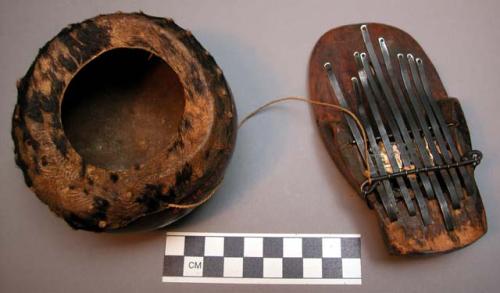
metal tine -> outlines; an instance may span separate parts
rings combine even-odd
[[[376,140],[379,141],[381,140],[381,137],[380,136],[376,136]],[[423,132],[419,127],[418,132],[420,135]],[[448,124],[449,127],[454,126],[453,122]],[[388,133],[389,138],[393,138],[393,135],[389,133],[389,135]],[[409,134],[414,135],[413,132],[414,131],[409,131]],[[356,144],[356,141],[354,140],[350,143],[355,144]],[[429,130],[431,130],[431,127],[429,127]]]
[[[427,151],[425,144],[420,135],[420,131],[425,131],[417,126],[410,109],[407,104],[392,64],[389,51],[384,39],[379,37],[379,43],[386,68],[390,78],[392,84],[398,98],[399,103],[406,117],[406,120],[410,126],[411,130],[413,133],[413,138],[420,152],[424,165],[429,166],[433,165],[432,159]],[[435,155],[433,152],[433,156]]]
[[[401,158],[409,162],[407,155],[403,150],[404,146],[408,147],[408,151],[414,165],[418,168],[423,168],[422,163],[416,151],[413,140],[409,136],[407,127],[397,105],[394,100],[393,94],[386,81],[376,54],[366,25],[361,25],[362,36],[375,72],[376,76],[378,80],[378,84],[371,78],[372,82],[372,88],[378,99],[382,102],[384,97],[387,99],[393,115],[387,115],[389,126],[394,118],[396,122],[397,128],[393,128],[393,135],[395,136],[396,142],[401,148]],[[419,173],[423,185],[429,195],[429,179],[438,200],[445,224],[447,230],[454,230],[453,218],[451,214],[445,197],[435,172],[428,172],[428,178],[426,173]],[[364,65],[366,73],[370,78],[372,73],[367,60],[361,56],[361,60],[364,61]],[[379,90],[378,85],[380,85],[384,94],[382,95]],[[400,140],[402,135],[404,140]],[[422,150],[424,152],[428,150]]]
[[[453,220],[448,207],[448,204],[444,195],[441,191],[442,190],[438,189],[440,191],[439,193],[436,189],[436,197],[440,206],[441,212],[442,212],[445,224],[448,230],[453,230],[453,227],[449,227],[448,225],[453,225],[451,220]],[[407,91],[408,92],[409,83],[408,82],[408,73],[402,61],[398,58],[400,62],[399,62],[401,74],[404,83]],[[418,113],[416,117],[419,117]],[[433,174],[435,173],[431,173],[429,174]],[[420,111],[416,112],[419,113]]]
[[[354,92],[358,103],[357,107],[358,116],[365,129],[366,134],[369,142],[370,147],[373,153],[373,156],[377,166],[378,173],[381,175],[387,175],[384,164],[381,159],[379,146],[374,139],[374,134],[371,126],[367,118],[366,113],[362,105],[361,92],[357,80],[354,76],[351,80],[353,84]],[[381,193],[381,190],[377,189],[379,196],[383,203],[384,199],[392,206],[393,206],[397,214],[397,206],[393,189],[389,180],[383,180],[382,183],[387,194]]]
[[[389,119],[387,119],[390,124],[394,119],[392,130],[394,137],[399,146],[402,150],[401,154],[403,160],[407,162],[407,166],[410,166],[410,160],[404,151],[405,145],[408,149],[411,160],[417,168],[423,167],[413,141],[409,135],[407,127],[393,96],[392,92],[386,81],[376,54],[366,25],[362,25],[361,28],[362,36],[375,72],[378,82],[382,88],[383,94],[381,94],[377,84],[372,76],[372,72],[369,68],[368,60],[365,61],[367,68],[365,69],[372,82],[372,87],[377,98],[382,104],[386,99],[393,115],[387,115]],[[435,193],[441,192],[440,184],[433,174],[434,173],[429,173],[430,179],[426,173],[420,173],[420,178],[427,195],[431,198],[433,198]],[[421,151],[427,152],[426,149]]]
[[[422,83],[425,95],[424,101],[430,104],[435,117],[437,118],[439,126],[443,133],[445,139],[448,144],[454,160],[457,162],[461,162],[461,156],[459,153],[455,143],[452,138],[449,128],[439,107],[435,99],[432,98],[432,94],[427,78],[424,67],[423,60],[417,57],[416,61],[421,82]],[[464,181],[467,192],[474,197],[477,196],[477,190],[474,178],[465,166],[459,168],[460,174],[461,174]]]
[[[372,128],[362,102],[362,92],[361,87],[357,78],[353,77],[352,82],[357,101],[358,101],[357,110],[358,116],[364,126],[369,142],[372,147],[374,155],[377,165],[381,166],[381,170],[382,175],[386,175],[387,173],[384,166],[380,156],[381,152],[378,146],[378,144]],[[417,201],[419,205],[420,212],[424,225],[428,225],[432,223],[432,219],[429,214],[426,203],[422,196],[420,196],[421,200],[420,202],[417,198]],[[389,180],[384,180],[383,183],[389,186],[392,190]]]
[[[363,55],[366,59],[366,54],[362,53],[360,54],[356,52],[355,57],[358,68],[358,74],[373,118],[374,118],[376,126],[380,135],[390,163],[393,172],[399,172],[400,169],[385,127],[383,123],[383,120],[369,84],[366,69],[363,69]],[[403,178],[399,177],[396,179],[400,188],[400,190],[410,215],[415,215],[416,211]],[[404,156],[404,146],[399,148],[404,166],[408,166],[408,162]],[[414,186],[418,187],[418,185],[415,181],[412,185],[412,189]],[[409,178],[411,183],[414,179]]]
[[[391,63],[390,56],[388,49],[383,38],[379,38],[379,42],[386,67],[388,73],[393,86],[396,91],[397,96],[399,97],[400,105],[403,109],[411,128],[411,132],[413,132],[413,137],[417,145],[420,150],[424,150],[423,154],[424,160],[428,165],[432,165],[432,161],[430,157],[425,150],[426,150],[425,145],[420,135],[421,131],[418,127],[413,118],[411,112],[406,104],[401,88],[397,79]],[[413,187],[414,193],[422,215],[425,213],[421,210],[424,210],[427,212],[427,207],[426,202],[422,193],[417,183],[417,186]]]
[[[328,62],[324,64],[324,69],[325,69],[332,89],[340,105],[341,106],[347,109],[351,108],[343,96],[343,91],[342,91],[334,73],[332,67],[331,63]],[[364,160],[368,159],[366,157],[364,141],[359,129],[357,125],[350,116],[344,115],[345,119],[350,130],[353,136],[361,156]],[[375,170],[372,160],[366,160],[370,166],[370,169],[373,173]]]
[[[386,175],[386,173],[383,164],[380,160],[380,158],[375,157],[377,168],[375,168],[371,158],[366,159],[365,146],[361,133],[356,123],[352,120],[350,116],[344,115],[348,126],[356,142],[359,151],[361,155],[370,165],[371,175]],[[388,180],[385,180],[383,186],[378,186],[377,191],[379,194],[383,205],[390,220],[393,221],[397,220],[397,208],[394,194],[391,186]],[[333,70],[331,63],[328,62],[323,65],[326,71],[332,88],[339,104],[343,107],[348,109],[350,108],[344,96]],[[383,196],[385,194],[388,196]]]
[[[399,54],[397,55],[399,63],[402,79],[411,104],[422,127],[427,127],[427,122],[425,116],[426,114],[425,109],[423,109],[417,96],[414,88],[412,83],[410,79],[410,75],[407,68],[403,54]],[[448,173],[444,169],[440,172],[443,177],[444,181],[449,193],[452,204],[452,207],[456,209],[460,208],[460,201],[450,178]],[[437,153],[434,157],[435,162],[439,165],[443,164],[441,157],[436,149],[436,145],[432,136],[427,129],[424,135],[428,143],[429,148]]]
[[[434,165],[433,160],[440,165],[443,163],[441,159],[440,154],[435,145],[424,117],[417,114],[417,118],[420,123],[420,127],[423,132],[424,136],[427,140],[427,145],[432,155],[432,158],[428,153],[425,142],[420,135],[419,128],[414,118],[414,116],[409,106],[403,93],[394,68],[393,67],[388,47],[383,38],[379,38],[379,43],[386,68],[393,86],[399,99],[400,105],[403,110],[411,129],[414,133],[413,137],[420,151],[425,166],[429,167]],[[448,190],[452,199],[452,205],[455,209],[460,207],[460,203],[456,195],[457,191],[461,190],[460,183],[458,186],[459,190],[456,190],[457,186],[452,186],[448,172],[449,171],[442,169],[440,173],[444,179]],[[416,113],[420,113],[419,108],[414,106]],[[416,101],[411,97],[410,97],[412,105]],[[418,132],[418,136],[414,134]],[[456,175],[455,178],[458,179]]]
[[[410,66],[410,71],[412,75],[413,81],[416,87],[420,102],[423,104],[426,114],[429,119],[432,129],[440,150],[445,162],[448,164],[454,163],[445,143],[441,129],[438,124],[429,103],[427,103],[424,90],[418,72],[414,58],[412,54],[407,54],[407,59]],[[450,174],[453,181],[454,186],[457,192],[460,199],[463,199],[463,191],[461,183],[455,168],[452,168],[448,170]],[[431,140],[432,141],[428,141],[429,145],[436,149],[435,143]],[[424,130],[424,134],[428,137],[432,138],[428,130],[426,134]],[[437,162],[439,164],[443,164],[437,160]],[[436,156],[433,154],[434,158]]]

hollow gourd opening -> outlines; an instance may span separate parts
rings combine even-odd
[[[100,167],[113,170],[125,169],[144,162],[160,152],[165,152],[177,137],[184,110],[184,92],[182,84],[177,75],[167,63],[153,53],[142,49],[118,48],[103,53],[83,67],[72,79],[64,94],[61,113],[63,126],[66,136],[75,150],[81,155],[85,162]]]

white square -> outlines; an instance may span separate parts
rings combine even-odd
[[[183,276],[192,276],[201,277],[203,274],[203,257],[185,257],[184,260]]]
[[[263,238],[253,237],[248,237],[244,238],[244,256],[247,257],[262,257],[263,255]]]
[[[183,236],[167,236],[166,238],[166,242],[165,255],[184,255],[184,249],[185,237]]]
[[[223,256],[224,254],[224,237],[206,237],[205,240],[204,256]]]
[[[322,278],[322,259],[318,258],[304,258],[303,261],[303,277],[306,278]]]
[[[264,258],[263,261],[263,277],[266,278],[282,278],[282,271],[283,267],[282,260],[281,258]]]
[[[224,271],[223,276],[226,277],[242,277],[243,275],[243,258],[239,257],[225,257],[224,260]]]
[[[343,258],[342,261],[342,266],[343,278],[361,278],[361,262],[359,258]]]
[[[340,238],[323,238],[322,241],[322,249],[323,257],[341,258],[341,242]]]
[[[302,257],[302,239],[300,238],[283,238],[283,257]]]

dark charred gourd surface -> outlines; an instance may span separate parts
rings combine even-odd
[[[62,106],[62,121],[65,133],[70,143],[85,161],[96,166],[114,170],[125,169],[137,164],[143,163],[173,143],[177,136],[177,130],[181,122],[184,109],[184,94],[182,85],[174,71],[159,57],[143,49],[120,48],[107,51],[82,68],[70,83],[65,93]]]
[[[171,223],[191,210],[168,208],[169,204],[188,204],[203,200],[220,182],[233,150],[236,137],[236,111],[230,90],[220,69],[213,58],[189,32],[179,27],[170,19],[153,17],[140,13],[116,13],[96,17],[67,27],[40,49],[38,55],[26,74],[18,83],[18,100],[13,114],[12,129],[17,164],[22,170],[26,183],[49,208],[63,218],[74,228],[96,231],[121,231],[141,222],[140,229],[148,229]]]

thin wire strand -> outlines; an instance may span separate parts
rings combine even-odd
[[[299,101],[315,105],[320,106],[331,108],[345,113],[351,117],[355,122],[362,135],[363,140],[364,144],[365,153],[365,157],[363,161],[366,167],[365,176],[371,184],[371,171],[369,163],[369,149],[368,145],[366,132],[362,124],[357,116],[353,112],[348,109],[341,106],[335,104],[317,101],[312,100],[302,97],[295,96],[291,96],[273,100],[261,106],[255,110],[244,117],[240,122],[238,126],[238,129],[242,127],[248,120],[260,112],[273,105],[279,103],[289,101]]]
[[[272,105],[288,101],[299,101],[307,103],[314,105],[326,107],[334,109],[343,112],[351,117],[355,122],[362,135],[364,144],[365,151],[365,155],[364,162],[366,169],[364,173],[368,183],[371,183],[371,171],[369,163],[369,149],[368,145],[366,132],[362,124],[357,116],[353,112],[348,109],[335,104],[311,100],[303,97],[292,96],[290,97],[286,97],[273,100],[261,106],[247,115],[240,121],[238,125],[239,130],[248,120]],[[208,196],[197,202],[190,204],[168,204],[166,208],[191,209],[197,207],[208,201],[215,193],[220,187],[222,180],[215,188],[211,190]]]
[[[209,200],[221,186],[222,180],[221,180],[214,189],[212,189],[206,197],[197,202],[190,204],[175,204],[171,203],[167,205],[167,208],[189,209],[192,209],[201,205]]]

